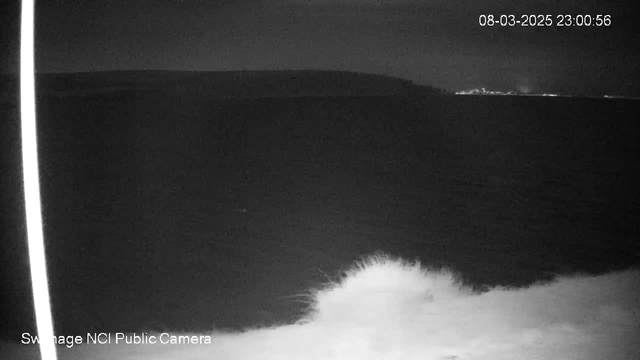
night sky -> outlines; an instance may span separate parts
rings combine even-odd
[[[539,93],[548,92],[576,94],[640,96],[640,16],[634,1],[575,0],[571,1],[543,0],[518,1],[498,0],[248,0],[107,0],[76,1],[64,0],[36,1],[37,69],[42,72],[67,72],[139,69],[213,70],[312,69],[348,70],[379,73],[406,78],[418,83],[456,91],[479,87],[495,90]],[[522,14],[551,14],[554,25],[548,27],[480,27],[480,14],[514,14],[518,20]],[[611,26],[562,28],[556,26],[559,14],[611,15]],[[3,59],[4,72],[17,70],[17,40],[8,40],[11,56]]]

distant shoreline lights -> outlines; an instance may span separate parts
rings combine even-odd
[[[570,97],[593,98],[618,99],[640,99],[636,97],[628,97],[616,95],[587,96],[581,96],[560,94],[550,93],[523,93],[516,91],[510,91],[506,92],[500,91],[488,90],[485,88],[473,88],[475,89],[467,90],[457,91],[453,94],[458,95],[486,95],[509,96],[528,96],[561,97]]]

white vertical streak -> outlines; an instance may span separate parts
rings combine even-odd
[[[23,174],[27,231],[30,267],[35,311],[41,358],[56,360],[56,351],[53,336],[53,329],[47,278],[42,222],[39,181],[37,147],[35,95],[34,32],[34,0],[22,0],[20,68],[20,95]]]

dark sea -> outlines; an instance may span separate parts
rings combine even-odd
[[[401,96],[210,99],[206,96],[116,89],[107,93],[42,96],[38,99],[40,167],[45,238],[56,332],[62,334],[166,330],[201,330],[274,324],[295,321],[306,307],[295,295],[341,277],[342,272],[363,256],[383,252],[434,267],[449,266],[476,288],[497,285],[521,286],[552,278],[554,274],[601,273],[640,264],[640,101],[616,99],[474,96]],[[33,328],[22,190],[18,107],[4,103],[1,113],[2,162],[0,172],[2,191],[2,311],[4,336],[12,338]]]

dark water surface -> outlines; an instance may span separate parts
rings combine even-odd
[[[237,327],[294,320],[305,306],[289,296],[318,285],[360,257],[380,250],[429,265],[450,265],[474,285],[525,284],[559,273],[600,272],[639,264],[640,185],[640,103],[627,100],[514,97],[378,97],[217,100],[155,93],[113,93],[40,99],[39,110],[44,218],[56,328],[61,333]],[[2,262],[13,283],[3,286],[12,293],[2,307],[17,309],[9,315],[22,319],[29,316],[26,249],[22,219],[18,129],[14,109],[3,109],[3,146],[4,238]],[[25,325],[14,319],[10,330],[22,332]]]

